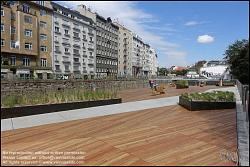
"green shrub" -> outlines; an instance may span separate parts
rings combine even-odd
[[[183,80],[180,80],[176,81],[176,88],[179,89],[184,88],[188,88],[189,87],[188,82],[189,81]]]
[[[218,102],[233,102],[234,100],[234,94],[233,92],[225,91],[226,92],[222,91],[212,91],[214,92],[197,93],[184,93],[180,96],[182,97],[190,100],[197,101],[201,101]]]

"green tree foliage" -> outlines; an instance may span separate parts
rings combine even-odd
[[[162,76],[166,76],[168,74],[168,70],[165,68],[159,68],[159,75]]]
[[[244,39],[242,40],[238,40],[234,43],[231,46],[230,44],[227,50],[226,49],[224,56],[225,54],[224,60],[225,58],[230,67],[231,74],[242,83],[245,84],[249,84],[249,40]]]

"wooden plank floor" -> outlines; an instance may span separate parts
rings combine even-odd
[[[134,89],[122,90],[118,92],[118,96],[121,97],[123,102],[128,102],[142,100],[153,99],[167,97],[181,95],[182,93],[199,92],[203,92],[210,89],[215,89],[219,87],[217,86],[213,86],[211,85],[202,87],[196,86],[189,86],[189,88],[183,89],[176,89],[175,87],[171,87],[168,85],[167,84],[166,93],[164,94],[160,94],[154,95],[153,96],[152,91],[149,87],[145,88],[138,88]]]
[[[200,111],[191,112],[177,105],[135,112],[106,116],[40,126],[3,132],[1,137],[2,151],[29,151],[33,152],[40,151],[81,151],[85,152],[85,161],[78,165],[140,165],[144,166],[155,165],[236,165],[231,161],[225,161],[220,158],[220,152],[224,150],[231,152],[236,151],[236,114],[234,109],[222,110]],[[43,161],[34,165],[42,165]]]

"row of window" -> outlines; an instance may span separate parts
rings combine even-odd
[[[54,11],[55,11],[64,15],[64,16],[71,17],[69,18],[74,19],[80,21],[86,22],[86,20],[84,19],[82,19],[72,14],[67,13],[69,12],[64,11],[61,9],[60,9],[54,7]],[[55,21],[58,21],[58,19],[59,18],[55,17]],[[90,25],[93,23],[89,22]],[[63,21],[67,22],[67,20],[65,20]]]
[[[19,48],[19,45],[17,41],[13,41],[13,39],[10,43],[10,47],[13,48]],[[32,43],[25,43],[24,47],[26,48],[24,49],[32,50]],[[40,46],[40,51],[45,52],[47,52],[47,46]],[[3,39],[1,39],[1,46],[5,46],[5,40]]]
[[[116,65],[117,65],[117,61],[114,61],[102,59],[97,59],[96,62],[102,64]]]
[[[108,69],[110,70],[98,68],[96,70],[97,73],[107,73],[109,71],[111,73],[117,73],[117,70],[115,69]]]
[[[27,37],[32,37],[32,30],[26,29],[24,31],[24,35]],[[11,34],[15,34],[16,32],[16,27],[12,26],[11,25],[10,30]],[[47,35],[45,34],[40,34],[40,40],[47,40]],[[4,26],[5,25],[1,24],[1,31],[4,31]]]
[[[73,37],[78,38],[80,38],[80,35],[79,34],[81,33],[73,32]],[[58,33],[60,33],[60,28],[56,26],[55,27],[54,31]],[[69,35],[69,30],[68,29],[64,29],[64,35]],[[93,37],[89,37],[90,41],[90,42],[94,42],[93,39]],[[87,39],[86,35],[83,35],[83,40],[87,40]]]
[[[1,63],[3,65],[11,65],[15,66],[16,64],[16,56],[12,56],[8,59],[5,58],[5,60],[2,56],[1,59],[2,60]],[[23,58],[22,59],[22,65],[25,66],[30,66],[30,58],[25,57]],[[43,67],[47,67],[47,59],[45,58],[41,58],[40,61],[40,65]]]
[[[97,21],[97,26],[102,28],[106,30],[115,34],[118,33],[118,30],[109,25],[106,24],[102,22]]]

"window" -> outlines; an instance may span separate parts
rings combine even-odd
[[[11,11],[11,20],[15,20],[15,13],[12,13]]]
[[[77,33],[73,32],[74,36],[75,37],[79,37],[79,33]]]
[[[40,34],[40,40],[47,40],[47,35],[45,34]]]
[[[79,50],[75,49],[73,49],[73,53],[75,54],[79,54]]]
[[[29,5],[25,4],[23,4],[23,12],[28,13],[30,12],[30,8]]]
[[[16,32],[16,27],[12,26],[11,27],[11,34],[15,34]]]
[[[10,59],[10,65],[16,65],[16,57],[15,56],[11,56]]]
[[[75,17],[75,16],[71,14],[71,18],[74,19]]]
[[[28,37],[32,37],[32,30],[25,29],[25,36]]]
[[[32,17],[28,16],[25,15],[24,17],[25,23],[30,23],[31,25],[32,21]]]
[[[46,28],[47,27],[47,23],[42,21],[40,21],[40,28]]]
[[[43,67],[47,67],[47,60],[45,58],[41,58],[41,66]]]
[[[69,71],[69,65],[65,65],[65,71]]]
[[[83,39],[86,39],[86,35],[83,35]]]
[[[68,16],[68,13],[67,13],[63,11],[62,10],[62,14],[66,16]]]
[[[55,26],[55,32],[60,32],[60,28]]]
[[[59,39],[58,41],[58,36],[55,36],[55,41],[57,41],[58,43]]]
[[[65,52],[68,53],[69,52],[69,48],[65,48]]]
[[[65,35],[68,35],[69,33],[70,32],[66,29],[63,31],[65,31]]]
[[[32,43],[25,43],[25,49],[32,50]]]
[[[74,58],[74,62],[79,62],[79,58]]]
[[[94,38],[90,37],[90,42],[94,42],[91,40]]]
[[[59,46],[55,46],[55,52],[62,53],[60,51],[60,47]]]
[[[47,52],[47,46],[40,46],[40,50],[43,52]]]
[[[90,56],[92,56],[92,52],[89,52]]]
[[[42,6],[45,6],[45,1],[36,1],[36,3]]]
[[[46,16],[46,11],[42,9],[40,9],[40,16]]]
[[[28,58],[23,58],[23,65],[25,66],[29,66],[30,64],[30,59]]]
[[[5,31],[4,30],[4,25],[5,24],[1,23],[1,32]]]
[[[1,8],[1,16],[4,16],[4,10],[5,9]]]
[[[5,46],[5,40],[3,39],[1,39],[1,46]]]
[[[59,71],[60,69],[60,65],[55,65],[56,70]]]
[[[18,48],[17,42],[12,40],[10,43],[12,49],[13,48]]]

